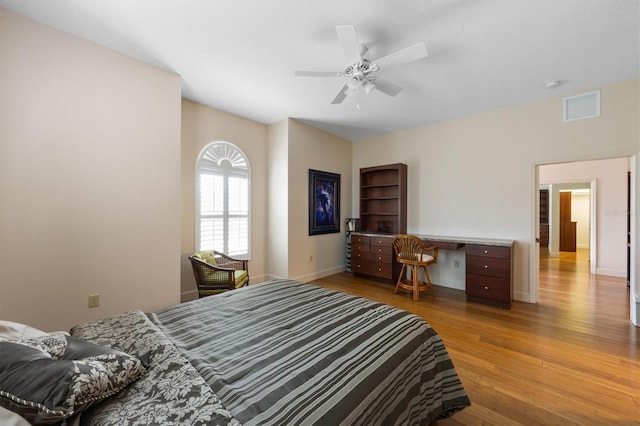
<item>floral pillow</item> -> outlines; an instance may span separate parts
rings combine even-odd
[[[135,357],[108,347],[93,344],[71,336],[51,335],[20,341],[0,341],[0,405],[19,414],[33,424],[49,424],[58,423],[75,415],[92,405],[118,392],[143,375],[145,370],[140,361]]]

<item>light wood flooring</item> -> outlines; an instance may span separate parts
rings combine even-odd
[[[629,292],[624,278],[590,275],[587,250],[580,250],[576,253],[561,253],[559,259],[541,255],[539,304],[514,302],[510,311],[467,302],[463,291],[436,287],[436,298],[424,293],[419,302],[414,302],[408,292],[393,293],[392,283],[376,281],[341,273],[313,281],[316,285],[340,290],[402,308],[425,318],[442,337],[473,405],[448,419],[435,422],[439,426],[470,425],[640,425],[640,329],[633,326],[629,320]]]

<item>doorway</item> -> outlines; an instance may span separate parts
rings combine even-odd
[[[559,242],[559,217],[560,191],[564,192],[567,198],[571,192],[572,212],[569,222],[576,222],[576,248],[578,253],[563,257],[562,265],[567,268],[567,260],[575,259],[583,264],[574,267],[584,268],[587,249],[589,253],[589,273],[617,277],[628,277],[629,261],[627,240],[632,237],[628,224],[629,200],[628,190],[631,168],[631,157],[555,164],[536,165],[534,173],[537,191],[535,199],[536,239],[535,249],[532,253],[533,264],[531,298],[534,303],[539,301],[540,256],[560,257],[561,253]],[[549,241],[546,247],[540,244],[543,228],[541,222],[541,189],[549,190],[548,201]],[[583,214],[585,203],[589,206],[588,218],[576,218]],[[575,206],[580,206],[578,211],[573,211]],[[621,240],[626,244],[616,244]],[[545,268],[550,264],[545,261]],[[585,241],[585,231],[588,236]]]
[[[577,249],[586,249],[588,253],[588,261],[595,261],[595,251],[590,249],[596,246],[592,241],[596,234],[592,232],[595,228],[593,199],[592,195],[596,190],[596,181],[588,182],[567,183],[567,182],[540,185],[539,219],[540,225],[540,249],[547,249],[551,257],[558,257],[560,252],[571,252],[575,253]]]

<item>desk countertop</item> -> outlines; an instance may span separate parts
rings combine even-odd
[[[467,244],[489,245],[496,246],[513,246],[514,240],[489,238],[469,237],[438,236],[434,235],[414,234],[410,235],[415,235],[426,241],[456,244],[461,246],[459,248]],[[350,234],[353,234],[372,237],[386,237],[391,238],[396,234],[371,233],[355,231]]]

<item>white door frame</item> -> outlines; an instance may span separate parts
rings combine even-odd
[[[635,209],[639,201],[637,195],[640,183],[640,156],[636,154],[631,157],[631,201],[632,211],[631,230],[630,299],[630,320],[635,326],[640,326],[640,312],[638,306],[640,302],[640,297],[636,296],[637,292],[637,267],[640,262],[637,256],[638,230],[638,223],[640,223],[640,214]],[[540,206],[539,189],[539,166],[552,163],[532,163],[532,197],[534,209],[530,247],[534,247],[529,252],[530,256],[529,287],[529,303],[539,303],[539,253],[540,249],[539,238],[539,210]],[[591,183],[591,209],[590,254],[591,262],[590,269],[593,274],[597,268],[596,261],[596,196],[597,186],[595,178]]]
[[[631,202],[631,211],[627,213],[631,214],[630,229],[631,234],[629,239],[630,243],[630,314],[632,323],[636,326],[640,326],[640,299],[638,283],[638,268],[640,268],[640,259],[638,259],[638,248],[640,241],[638,230],[640,226],[640,201],[639,197],[640,185],[640,155],[636,154],[631,157]]]
[[[590,252],[590,274],[596,274],[597,268],[596,260],[597,258],[597,247],[596,243],[597,227],[597,217],[596,192],[597,190],[596,179],[593,179],[590,183]]]

